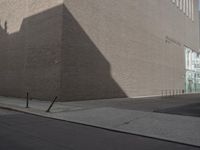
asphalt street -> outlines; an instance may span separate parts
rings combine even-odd
[[[0,150],[160,150],[158,149],[167,150],[200,150],[200,148],[181,144],[159,140],[140,136],[122,133],[116,132],[88,126],[72,123],[50,119],[22,113],[1,109],[0,110]]]

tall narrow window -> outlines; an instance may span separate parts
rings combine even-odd
[[[183,0],[183,12],[186,13],[186,0]]]
[[[194,0],[171,0],[174,5],[178,7],[177,8],[183,11],[183,13],[193,21],[194,19]]]
[[[189,13],[189,0],[186,0],[186,14],[188,17]]]
[[[192,0],[191,5],[191,13],[192,21],[194,21],[194,0]]]
[[[191,18],[191,16],[192,12],[191,14],[192,9],[191,0],[189,0],[189,6],[188,4],[189,12],[189,18]]]
[[[179,0],[176,0],[176,4],[178,8],[179,6]]]
[[[181,11],[183,8],[183,0],[180,0],[180,2],[179,7]]]

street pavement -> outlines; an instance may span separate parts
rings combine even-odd
[[[160,150],[158,149],[167,150],[199,150],[200,148],[172,142],[150,138],[145,137],[136,135],[117,132],[84,125],[51,119],[23,113],[1,109],[0,110],[0,150]]]
[[[102,128],[138,135],[160,139],[182,143],[191,145],[200,146],[200,119],[198,116],[198,105],[200,98],[198,94],[193,95],[185,95],[165,97],[161,97],[134,99],[129,98],[125,99],[117,99],[95,100],[75,102],[56,102],[49,113],[44,112],[46,111],[51,102],[45,101],[31,100],[29,109],[25,108],[26,101],[25,99],[5,97],[0,97],[0,107],[8,108],[28,113],[46,117],[68,121]]]

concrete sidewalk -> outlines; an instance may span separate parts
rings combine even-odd
[[[113,130],[150,137],[172,141],[191,145],[200,146],[200,118],[196,117],[182,116],[151,112],[155,109],[165,108],[179,105],[183,105],[180,100],[172,103],[170,99],[169,102],[161,100],[162,101],[157,101],[154,99],[147,100],[152,103],[145,102],[145,99],[136,100],[132,99],[118,99],[104,100],[94,101],[72,102],[56,102],[52,109],[50,113],[46,113],[45,111],[50,104],[50,102],[34,100],[30,100],[30,108],[26,109],[25,106],[25,99],[12,98],[4,97],[0,97],[0,107],[7,108],[37,115],[53,118],[80,123]],[[194,101],[186,101],[186,103],[194,103]],[[153,103],[156,105],[151,105]],[[161,105],[163,103],[166,105]],[[131,110],[131,106],[133,106]]]

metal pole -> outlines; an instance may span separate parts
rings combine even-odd
[[[56,96],[49,107],[46,111],[46,112],[50,112],[50,110],[58,97]]]
[[[29,93],[27,91],[26,103],[26,108],[29,108]]]
[[[182,94],[184,94],[185,93],[183,88],[182,90]]]

